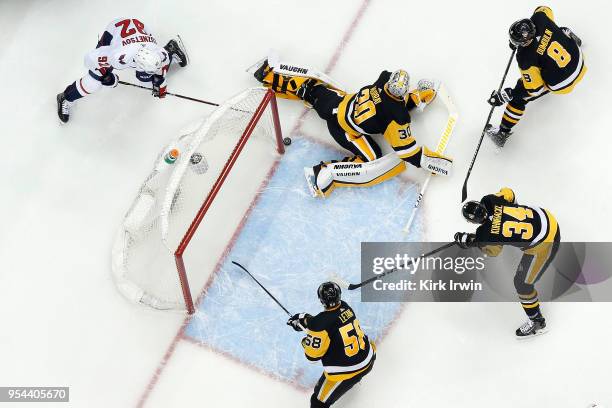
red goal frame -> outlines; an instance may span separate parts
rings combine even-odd
[[[271,110],[278,153],[283,154],[285,152],[279,118],[277,101],[274,91],[268,89],[233,150],[222,170],[219,176],[215,182],[182,239],[174,254],[176,264],[180,283],[187,312],[191,315],[195,312],[194,304],[186,272],[183,256],[190,242],[207,212],[221,189],[223,184],[247,142],[268,105],[270,105]]]

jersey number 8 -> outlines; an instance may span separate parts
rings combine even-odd
[[[552,41],[547,50],[547,55],[555,61],[560,68],[564,68],[570,63],[571,59],[571,55],[567,51],[561,44],[556,41]]]

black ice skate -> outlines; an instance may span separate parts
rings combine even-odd
[[[253,74],[255,78],[258,82],[263,83],[265,76],[273,69],[269,66],[268,59],[265,59],[262,64]]]
[[[523,339],[532,337],[537,336],[543,334],[547,332],[545,318],[543,317],[537,317],[539,318],[530,319],[516,330],[515,334],[518,339]]]
[[[185,47],[180,36],[177,35],[177,38],[169,41],[164,48],[168,53],[174,61],[178,62],[179,66],[183,67],[187,66],[189,62],[189,58]]]
[[[70,116],[70,111],[73,104],[66,99],[63,92],[56,95],[57,105],[57,110],[58,116],[62,124],[68,123]]]
[[[512,133],[509,129],[505,129],[503,126],[495,127],[490,124],[486,124],[485,131],[489,137],[498,148],[503,148],[507,140]]]

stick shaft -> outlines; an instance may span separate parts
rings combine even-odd
[[[478,144],[467,173],[462,189],[462,195],[461,202],[465,201],[467,197],[467,188],[468,180],[470,176],[477,157],[485,134],[486,128],[489,123],[493,113],[495,106],[492,106],[489,113],[480,138]],[[501,91],[513,59],[517,49],[513,49],[505,70],[504,74],[498,89],[498,93]]]
[[[291,317],[292,316],[290,312],[268,291],[247,269],[237,262],[233,261],[232,262],[232,263],[240,268],[250,276],[276,303]]]
[[[219,104],[212,102],[200,99],[187,96],[184,95],[168,92],[165,94],[169,95],[183,99],[184,99],[214,106],[219,106]],[[138,88],[149,90],[151,90],[151,88],[144,86],[123,81],[120,80],[119,83],[123,85],[126,85]]]
[[[350,284],[348,287],[349,290],[353,290],[361,287],[372,282],[399,270],[395,268],[390,270],[386,271],[379,275],[374,276],[368,279],[357,284]],[[423,254],[418,258],[425,258],[435,254],[455,245],[455,242],[450,242],[429,252]],[[413,264],[412,258],[409,262],[402,266],[402,270]]]

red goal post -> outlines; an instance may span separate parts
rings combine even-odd
[[[194,304],[187,277],[183,255],[203,219],[239,156],[266,108],[269,104],[271,109],[278,154],[285,154],[276,98],[274,91],[268,89],[250,121],[245,129],[223,169],[193,220],[189,228],[183,237],[179,245],[174,254],[176,264],[187,311],[192,315],[195,311]]]
[[[218,225],[226,226],[224,220],[214,219],[220,205],[212,206],[225,184],[242,183],[246,192],[224,192],[219,198],[229,194],[243,194],[238,198],[231,196],[226,200],[237,202],[251,201],[257,187],[251,178],[270,170],[263,164],[266,160],[275,161],[285,152],[280,124],[276,97],[273,91],[263,88],[252,88],[242,92],[219,106],[192,131],[184,134],[167,145],[157,157],[153,170],[146,179],[125,216],[113,246],[112,260],[113,277],[120,292],[131,301],[161,310],[186,310],[190,315],[196,311],[190,287],[194,284],[202,288],[208,277],[199,264],[190,271],[184,258],[186,252],[212,268],[207,246],[202,247],[201,234],[196,235],[207,215],[215,233]],[[217,238],[208,236],[208,244],[216,248],[210,251],[219,253]],[[247,156],[242,155],[241,166],[234,167],[244,150],[249,152]],[[168,155],[172,150],[179,152],[176,161]],[[197,245],[200,251],[186,251],[190,246]],[[223,217],[228,206],[223,206]],[[194,236],[198,237],[194,244]]]

